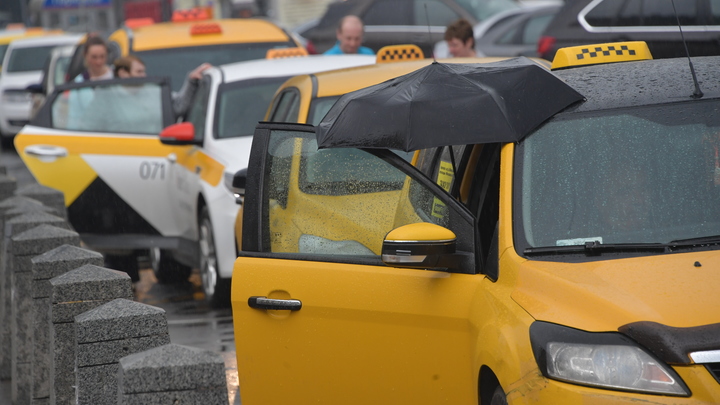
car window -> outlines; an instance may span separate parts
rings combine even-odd
[[[51,50],[56,46],[52,45],[49,45],[47,46],[20,48],[15,48],[11,51],[7,65],[5,68],[7,72],[18,72],[37,71],[42,70]]]
[[[8,46],[7,44],[0,44],[0,65],[2,65]]]
[[[306,137],[297,137],[297,133],[276,131],[271,134],[267,156],[269,170],[265,178],[267,220],[261,222],[269,225],[270,251],[275,252],[339,256],[349,255],[380,256],[383,238],[390,230],[409,223],[428,222],[451,228],[458,235],[459,251],[473,251],[472,219],[450,202],[449,197],[408,175],[386,160],[363,150],[351,148],[334,148],[318,150],[314,133],[306,133]]]
[[[275,78],[253,79],[224,85],[220,87],[218,95],[216,125],[216,132],[215,137],[222,139],[243,136],[251,136],[258,122],[263,120],[273,96],[282,83],[286,81],[289,77],[273,77]]]
[[[163,127],[163,111],[161,86],[155,82],[129,85],[120,84],[106,85],[98,85],[94,87],[84,87],[67,90],[53,100],[52,109],[52,127],[57,129],[120,133],[145,134],[157,136]]]
[[[710,21],[708,23],[711,25],[720,25],[720,0],[709,0],[710,12],[709,16]],[[0,50],[0,54],[2,53]]]
[[[211,88],[211,78],[208,76],[204,76],[193,99],[185,121],[192,123],[194,127],[196,140],[203,140],[205,135],[206,122],[207,118],[207,109],[209,97],[209,93]]]
[[[667,243],[674,240],[700,237],[720,234],[720,123],[716,112],[720,104],[716,99],[703,102],[690,102],[673,105],[645,107],[571,116],[549,122],[528,137],[518,149],[521,165],[522,178],[514,182],[522,186],[518,193],[523,204],[515,210],[520,216],[514,222],[523,226],[522,235],[530,247],[580,245],[587,242],[614,243]]]
[[[188,73],[203,63],[209,63],[215,66],[236,62],[257,59],[264,59],[269,49],[295,47],[293,41],[283,42],[236,44],[226,44],[214,46],[205,46],[174,48],[135,52],[145,62],[147,73],[152,76],[169,76],[171,80],[172,91],[177,91],[181,88]]]
[[[340,97],[341,96],[331,96],[329,97],[325,97],[313,99],[310,106],[309,115],[307,122],[309,124],[318,125],[322,119],[326,115],[329,110]]]
[[[675,7],[677,11],[677,19],[671,2],[663,0],[605,0],[600,2],[587,12],[585,19],[590,26],[599,27],[626,26],[676,26],[678,17],[682,25],[695,25],[700,24],[697,17],[697,0],[675,1]]]
[[[65,78],[70,61],[70,56],[60,56],[56,61],[54,68],[54,72],[53,77],[54,85],[60,85],[65,83]]]
[[[537,44],[541,35],[545,30],[554,16],[552,13],[547,15],[541,15],[535,16],[529,19],[526,23],[522,36],[522,44],[528,45],[533,44]]]
[[[414,0],[414,25],[418,25],[422,26],[426,25],[435,26],[446,26],[461,17],[457,13],[448,6],[440,1],[434,0]]]
[[[412,25],[412,11],[411,9],[413,2],[405,0],[381,0],[373,3],[362,17],[363,21],[366,26],[375,25]]]
[[[279,95],[272,110],[271,116],[269,117],[269,121],[274,122],[298,122],[299,98],[297,89],[293,88],[284,91]],[[294,115],[291,111],[295,111]]]

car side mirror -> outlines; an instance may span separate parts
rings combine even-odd
[[[160,134],[160,140],[163,144],[172,145],[195,145],[201,142],[195,139],[195,132],[194,125],[189,122],[182,122],[180,123],[173,124],[163,129]]]
[[[45,94],[45,92],[42,84],[38,83],[36,84],[32,84],[27,86],[25,90],[30,93],[35,94]]]
[[[402,226],[391,231],[386,236],[382,246],[382,259],[385,264],[395,267],[450,271],[456,270],[458,266],[458,261],[456,257],[456,235],[449,229],[430,223],[415,223]]]
[[[241,204],[244,198],[245,194],[245,190],[247,178],[247,168],[243,168],[235,173],[232,180],[232,190],[236,197],[236,203]]]

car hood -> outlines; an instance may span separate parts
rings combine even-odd
[[[25,89],[28,85],[35,84],[40,84],[42,80],[42,71],[30,71],[28,72],[6,73],[2,74],[0,82],[3,89]]]
[[[626,324],[639,321],[651,321],[674,327],[686,327],[720,323],[720,295],[717,290],[720,285],[720,251],[706,251],[598,261],[583,263],[567,263],[528,261],[521,263],[518,272],[517,287],[512,294],[512,298],[537,320],[551,322],[589,331],[613,331]]]

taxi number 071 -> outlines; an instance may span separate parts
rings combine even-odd
[[[165,164],[161,162],[141,162],[139,169],[140,178],[143,180],[155,180],[157,179],[164,180],[165,176]]]

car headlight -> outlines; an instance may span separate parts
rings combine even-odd
[[[14,103],[28,103],[32,101],[32,94],[24,90],[16,89],[9,89],[2,92],[4,93],[2,95],[3,102]]]
[[[689,396],[689,391],[684,383],[673,369],[659,360],[631,339],[619,333],[592,333],[544,322],[534,322],[530,329],[530,336],[536,360],[541,371],[546,377],[571,383],[625,391],[668,395]]]

